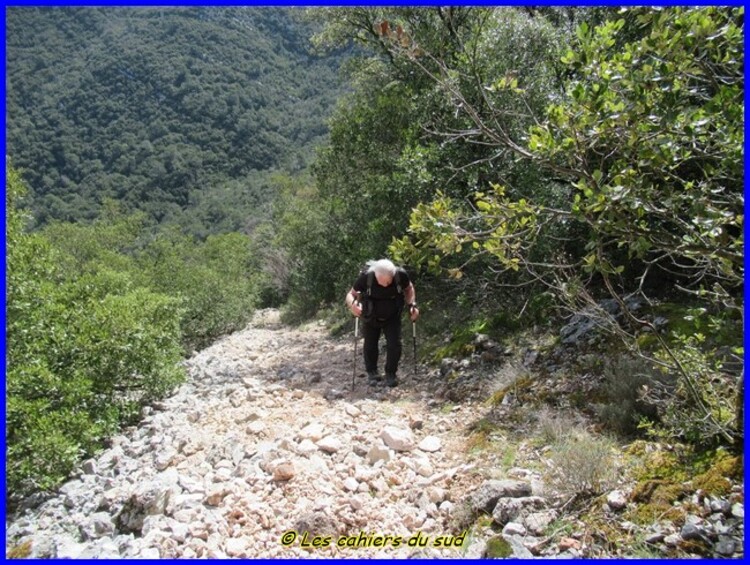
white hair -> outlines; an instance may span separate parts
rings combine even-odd
[[[367,273],[373,272],[376,274],[395,276],[397,271],[396,265],[391,261],[387,259],[381,259],[379,260],[371,260],[366,263],[368,267],[367,269]]]

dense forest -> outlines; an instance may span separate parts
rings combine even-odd
[[[434,7],[283,10],[63,10],[53,19],[45,9],[8,11],[8,253],[7,290],[9,486],[22,493],[51,487],[118,425],[136,418],[138,406],[180,382],[172,364],[183,354],[241,326],[254,307],[282,304],[287,321],[326,316],[338,331],[350,320],[341,313],[342,298],[364,260],[387,255],[406,266],[418,282],[425,352],[438,361],[442,352],[459,350],[477,330],[496,336],[558,326],[572,314],[585,310],[609,336],[591,353],[629,363],[620,388],[599,400],[621,410],[612,433],[687,444],[698,451],[743,448],[743,244],[744,45],[742,8],[599,9]],[[26,202],[35,220],[23,222]],[[295,63],[279,56],[295,51]]]
[[[271,173],[278,171],[300,172],[311,160],[313,147],[326,137],[326,121],[343,86],[338,74],[341,56],[316,57],[308,41],[312,29],[300,18],[301,10],[221,8],[150,9],[22,8],[8,10],[6,20],[7,77],[7,149],[32,189],[32,207],[36,222],[94,220],[106,198],[117,199],[128,210],[142,210],[159,223],[178,223],[186,230],[200,235],[241,230],[272,197]]]

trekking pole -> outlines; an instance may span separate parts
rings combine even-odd
[[[355,317],[354,347],[353,368],[352,384],[351,389],[353,393],[354,390],[356,375],[357,350],[358,329],[359,325],[359,317]]]
[[[416,334],[416,321],[412,321],[413,335],[413,339],[414,361],[414,375],[416,379],[417,373],[417,357]]]

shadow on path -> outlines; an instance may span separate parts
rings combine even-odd
[[[366,379],[362,354],[363,341],[361,336],[357,341],[355,358],[354,325],[352,321],[350,332],[340,337],[331,337],[322,323],[314,323],[296,328],[282,325],[274,311],[265,311],[261,317],[256,316],[250,330],[269,334],[262,341],[268,341],[267,350],[258,356],[263,366],[259,376],[265,381],[281,384],[286,387],[320,395],[329,400],[350,400],[373,399],[389,402],[402,400],[427,401],[434,397],[435,388],[429,385],[434,382],[426,366],[418,364],[415,372],[412,337],[410,331],[406,332],[398,375],[399,382],[398,387],[370,386]],[[381,375],[385,357],[385,340],[381,337],[379,363]]]

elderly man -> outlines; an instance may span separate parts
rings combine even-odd
[[[377,385],[381,380],[377,370],[378,362],[378,343],[381,333],[385,334],[387,348],[385,368],[385,384],[390,387],[398,385],[397,372],[402,351],[401,328],[401,315],[405,306],[408,306],[411,320],[416,321],[420,315],[416,305],[415,289],[406,271],[396,267],[388,258],[375,261],[369,261],[354,283],[345,300],[353,315],[362,319],[364,343],[363,352],[369,385]]]

